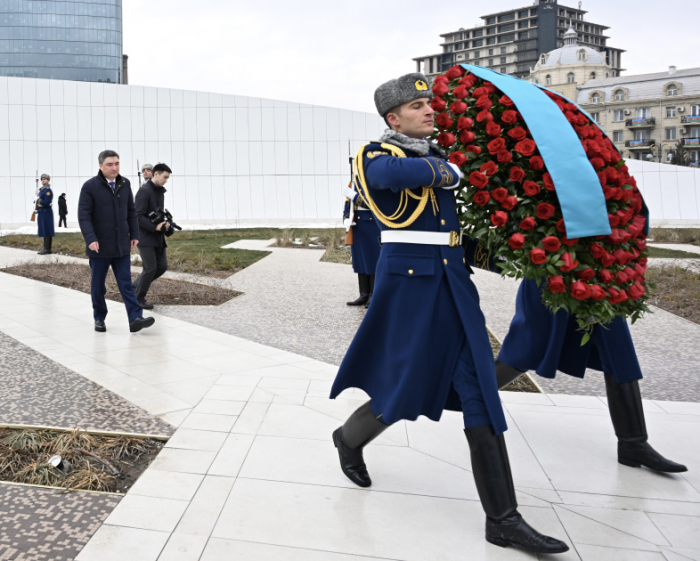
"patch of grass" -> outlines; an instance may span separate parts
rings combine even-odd
[[[667,249],[662,247],[648,246],[648,257],[652,258],[695,259],[700,259],[700,254],[677,250]]]
[[[700,274],[678,267],[654,267],[647,269],[646,276],[647,281],[656,284],[656,288],[650,289],[648,303],[696,323],[700,324]]]
[[[321,259],[322,262],[326,262],[346,264],[351,265],[352,263],[351,254],[351,250],[350,246],[341,246],[327,249]]]
[[[650,231],[649,238],[653,240],[654,243],[664,243],[687,244],[700,245],[700,228],[651,228]]]

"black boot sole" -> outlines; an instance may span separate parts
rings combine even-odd
[[[151,317],[152,318],[147,318],[144,322],[132,327],[130,324],[130,329],[129,327],[131,333],[135,333],[143,329],[151,326],[155,323],[155,319]]]
[[[562,547],[553,549],[547,549],[531,548],[516,542],[492,536],[486,535],[486,541],[501,548],[511,547],[515,547],[522,550],[535,553],[548,554],[554,554],[563,553],[569,550],[569,548],[566,544],[562,544]]]
[[[107,332],[106,327],[99,327],[95,326],[95,328],[94,328],[96,332]]]
[[[346,470],[341,461],[340,465],[341,469],[348,479],[360,487],[365,488],[370,487],[372,483],[368,475],[368,481],[366,482],[355,479],[351,473]],[[332,437],[334,445],[338,451],[340,456],[340,449],[339,436],[338,434],[342,427],[337,429],[333,432]]]
[[[682,465],[675,467],[670,467],[665,469],[661,469],[653,467],[642,462],[641,461],[618,457],[618,463],[619,463],[628,467],[637,468],[644,467],[652,471],[655,471],[661,473],[683,473],[688,471],[687,467]]]

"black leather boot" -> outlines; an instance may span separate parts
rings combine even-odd
[[[51,254],[51,242],[52,238],[53,237],[47,236],[43,238],[43,243],[44,247],[42,251],[38,252],[39,255],[44,255]]]
[[[358,279],[360,295],[358,299],[347,303],[348,306],[357,306],[364,305],[368,301],[370,293],[370,284],[369,275],[362,274],[358,274]]]
[[[373,295],[374,285],[375,279],[375,275],[369,275],[368,274],[370,283],[369,296],[367,302],[364,304],[365,308],[369,308]]]
[[[531,552],[552,554],[566,552],[569,548],[564,542],[539,533],[528,524],[517,510],[517,503],[504,436],[495,434],[490,425],[464,429],[469,443],[473,475],[482,506],[486,514],[486,541],[501,547],[514,546]]]
[[[666,459],[653,448],[648,442],[648,437],[638,381],[617,383],[613,375],[605,375],[606,390],[610,415],[618,441],[618,463],[631,467],[637,467],[644,466],[652,470],[661,472],[676,473],[688,471],[686,466]]]
[[[351,481],[361,487],[370,487],[371,481],[363,457],[363,448],[390,426],[377,419],[369,406],[371,402],[367,402],[355,411],[347,420],[343,426],[338,428],[333,434],[333,441],[338,451],[341,469]]]
[[[496,359],[495,364],[497,383],[499,390],[510,384],[524,374],[524,372],[518,370]]]

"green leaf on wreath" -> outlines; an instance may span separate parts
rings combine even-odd
[[[581,345],[582,346],[586,345],[589,342],[590,338],[590,333],[585,333],[582,338]]]

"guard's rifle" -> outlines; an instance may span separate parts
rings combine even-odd
[[[354,201],[350,199],[349,204],[349,224],[346,229],[345,245],[353,245],[353,235],[352,224],[354,220]],[[348,151],[351,175],[351,180],[348,187],[352,188],[354,179],[353,160],[351,153],[350,140],[348,140]]]
[[[36,221],[36,217],[39,206],[38,195],[39,197],[39,178],[38,169],[36,170],[35,187],[35,206],[30,219],[32,222]]]
[[[137,173],[138,177],[139,189],[140,189],[142,185],[141,178],[141,172],[140,165],[138,159],[137,160]]]

